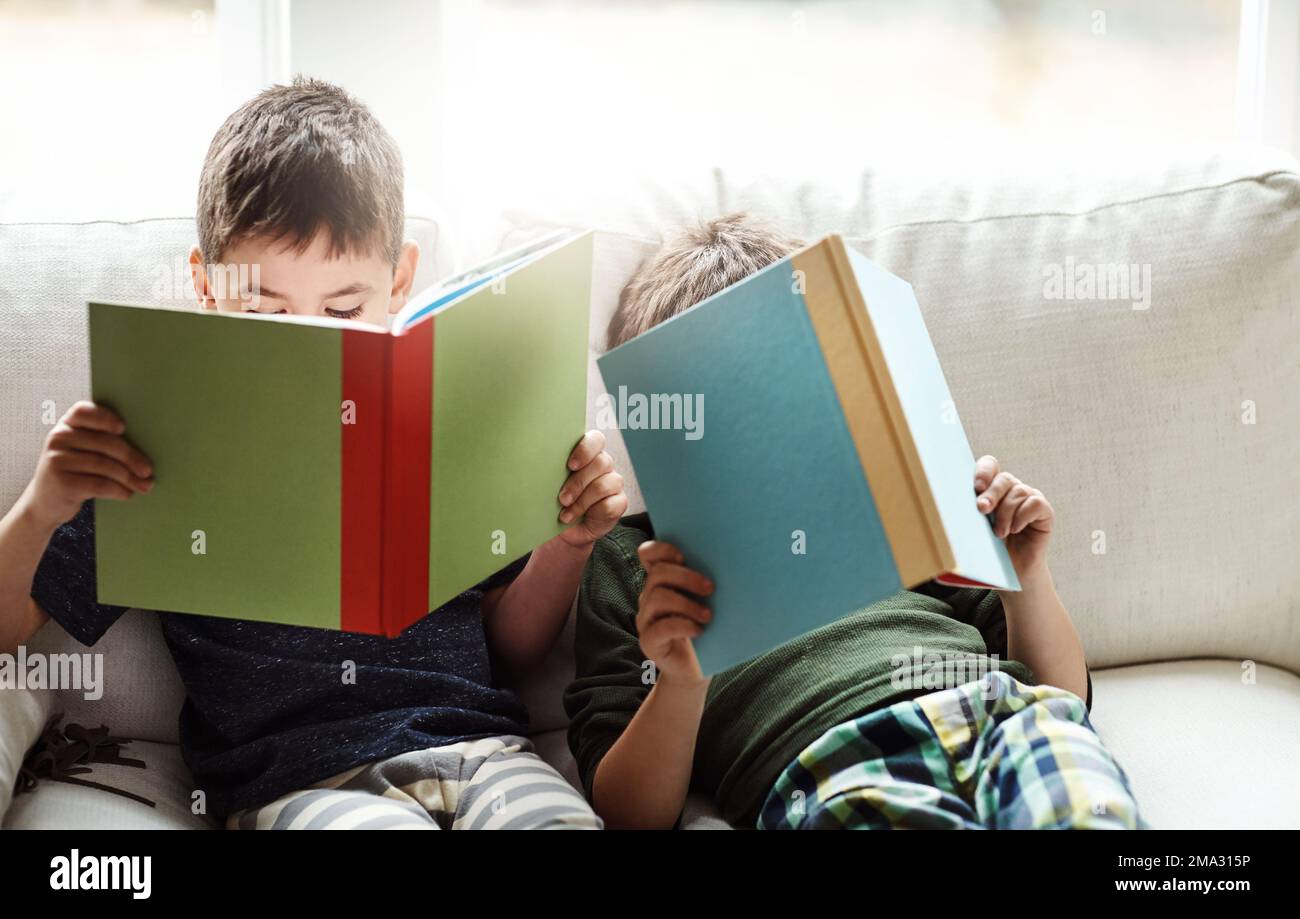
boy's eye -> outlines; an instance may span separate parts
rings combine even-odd
[[[329,308],[325,310],[326,314],[335,318],[344,318],[346,319],[355,318],[361,314],[363,308],[361,304],[348,310],[337,310]]]

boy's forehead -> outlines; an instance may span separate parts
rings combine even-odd
[[[276,290],[287,288],[304,293],[313,292],[322,293],[341,289],[353,284],[367,283],[384,278],[392,271],[388,261],[378,253],[332,252],[328,239],[323,233],[318,235],[305,247],[292,239],[260,237],[237,240],[227,247],[223,260],[226,264],[258,266],[261,285]]]

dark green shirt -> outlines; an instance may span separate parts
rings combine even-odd
[[[826,730],[870,711],[981,677],[986,671],[999,668],[1024,683],[1036,682],[1026,666],[1006,659],[1005,620],[999,598],[994,591],[953,588],[932,583],[894,595],[712,677],[698,734],[691,787],[714,797],[728,822],[752,826],[761,804],[784,767]],[[639,595],[645,576],[635,550],[652,535],[649,518],[631,516],[596,544],[579,593],[575,638],[576,678],[565,694],[565,707],[571,719],[568,738],[588,797],[597,765],[623,731],[652,687],[653,671],[640,648],[635,627]]]

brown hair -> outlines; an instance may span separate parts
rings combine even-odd
[[[703,222],[680,232],[640,266],[621,292],[618,306],[607,330],[607,348],[612,349],[782,258],[803,245],[800,241],[784,235],[746,213],[734,213]]]
[[[219,262],[226,248],[237,239],[263,235],[287,240],[303,251],[322,228],[328,235],[330,257],[345,253],[381,253],[395,265],[399,258],[404,231],[403,168],[399,150],[387,132],[366,107],[342,89],[327,82],[297,77],[292,84],[268,87],[229,116],[212,139],[204,164],[199,185],[196,222],[203,258]]]

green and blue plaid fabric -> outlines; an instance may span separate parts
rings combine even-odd
[[[889,706],[834,727],[809,746],[783,771],[763,806],[758,823],[760,829],[887,828],[936,829],[977,828],[1050,828],[1131,829],[1144,827],[1125,774],[1100,741],[1089,722],[1084,702],[1072,693],[1050,686],[1026,686],[1003,672],[992,672],[981,680]]]

